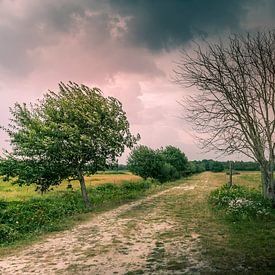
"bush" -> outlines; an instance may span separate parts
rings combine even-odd
[[[175,167],[168,163],[164,163],[161,168],[157,177],[157,181],[158,180],[162,183],[169,181],[175,180],[180,178],[180,174]]]
[[[96,187],[96,190],[102,192],[114,192],[118,187],[117,185],[110,183],[105,183],[107,184],[103,184]]]
[[[140,145],[133,149],[128,159],[127,164],[130,171],[135,174],[140,176],[145,179],[150,178],[158,180],[162,183],[173,180],[178,179],[182,176],[186,176],[188,173],[188,160],[184,153],[177,148],[172,146],[168,146],[157,150],[154,150],[146,146]]]
[[[129,169],[132,173],[141,177],[146,180],[148,178],[152,178],[156,179],[161,167],[163,163],[161,155],[156,151],[146,146],[142,145],[135,147],[130,154],[127,161],[127,165]]]
[[[164,167],[166,163],[170,165],[170,167],[167,166],[162,168],[164,170],[169,170],[165,173],[171,174],[167,177],[170,178],[167,180],[170,180],[178,178],[181,176],[185,176],[187,174],[188,166],[188,160],[184,153],[178,148],[175,147],[170,145],[171,146],[166,146],[165,148],[161,148],[158,152],[162,157],[163,161],[165,162]],[[175,172],[174,174],[172,173]]]
[[[271,213],[271,205],[270,201],[264,198],[258,191],[254,190],[250,190],[242,186],[238,186],[234,185],[230,188],[227,183],[220,188],[210,193],[209,202],[217,208],[224,210],[226,216],[231,219],[234,220],[250,219],[259,218],[261,219],[269,217]]]
[[[11,242],[17,239],[19,236],[18,232],[16,230],[9,226],[4,224],[0,224],[0,243],[9,242]]]
[[[77,213],[84,212],[85,209],[80,196],[78,192],[70,192],[66,193],[61,193],[47,198],[35,199],[30,200],[25,202],[10,202],[6,208],[0,213],[0,223],[9,226],[20,234],[24,234],[47,229],[48,226],[51,226],[58,221]]]
[[[122,183],[121,188],[125,189],[129,191],[139,191],[148,189],[152,186],[152,182],[151,182],[147,180],[148,181],[132,182],[126,182]]]

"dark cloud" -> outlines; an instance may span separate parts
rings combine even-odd
[[[69,80],[101,87],[105,94],[117,97],[122,101],[134,131],[141,133],[143,143],[155,148],[169,144],[179,146],[193,158],[201,158],[200,154],[195,155],[192,140],[186,131],[186,126],[176,120],[180,113],[177,102],[181,99],[182,89],[169,81],[167,77],[172,69],[172,61],[178,58],[177,48],[200,34],[211,37],[217,34],[222,35],[224,31],[239,31],[243,29],[250,30],[258,27],[274,25],[275,1],[271,0],[132,0],[27,0],[0,0],[0,125],[7,125],[9,115],[8,108],[15,102],[33,102],[48,89],[56,90],[57,83],[61,80],[65,82]],[[0,143],[3,147],[4,136],[0,136]]]
[[[38,61],[37,49],[54,46],[66,36],[74,37],[82,33],[82,42],[86,39],[86,46],[85,51],[93,53],[101,45],[119,48],[142,47],[153,52],[165,49],[172,49],[187,42],[199,34],[204,36],[220,33],[225,30],[239,31],[242,19],[246,17],[249,7],[253,6],[258,7],[262,3],[274,10],[275,5],[273,0],[209,0],[83,0],[71,0],[19,1],[1,0],[0,5],[0,70],[20,76],[24,76],[35,70]],[[125,22],[125,26],[120,24],[121,17]],[[120,63],[127,64],[124,60]],[[115,51],[110,50],[110,54]]]
[[[196,34],[204,35],[211,34],[216,34],[226,30],[232,30],[237,31],[240,27],[240,22],[246,14],[248,6],[254,4],[255,0],[211,0],[209,1],[203,0],[135,0],[131,1],[127,0],[110,0],[111,6],[118,12],[124,16],[132,16],[128,23],[128,33],[127,38],[133,43],[148,47],[153,50],[167,49],[175,47],[188,41],[193,38]]]

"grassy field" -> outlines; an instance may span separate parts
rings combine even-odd
[[[184,180],[188,191],[181,192],[178,190],[172,191],[162,196],[158,197],[152,201],[123,215],[129,219],[135,219],[132,223],[137,224],[144,219],[149,223],[153,222],[145,219],[145,216],[157,209],[158,215],[155,220],[162,220],[177,223],[174,227],[158,234],[156,241],[156,246],[147,259],[147,270],[140,270],[140,272],[153,272],[160,271],[169,272],[185,270],[189,274],[200,272],[204,274],[212,273],[225,274],[245,274],[249,273],[254,274],[274,274],[275,270],[275,214],[273,210],[273,217],[267,220],[248,220],[232,222],[226,219],[222,214],[215,210],[209,205],[208,200],[210,192],[225,183],[228,179],[224,173],[214,173],[206,172]],[[244,172],[239,175],[233,176],[236,183],[256,189],[260,189],[259,173],[249,172]],[[132,274],[138,274],[133,270]],[[129,236],[133,233],[128,232]]]
[[[67,189],[68,183],[67,181],[63,181],[60,185],[53,187],[53,190],[43,195],[35,191],[35,186],[32,185],[28,186],[23,186],[13,185],[9,182],[3,182],[2,177],[0,180],[0,200],[9,201],[18,201],[27,200],[31,198],[37,198],[50,196],[60,191],[63,191]],[[107,183],[120,184],[127,181],[136,182],[142,179],[128,172],[123,171],[113,172],[108,171],[106,172],[102,172],[93,176],[85,177],[86,183],[88,188],[95,187]],[[234,175],[233,178],[234,183],[246,186],[250,188],[254,188],[260,190],[260,172],[244,172],[238,175]],[[71,182],[74,190],[80,190],[79,182],[75,180]],[[221,173],[219,178],[225,182],[229,179],[224,173]]]
[[[2,177],[0,180],[0,200],[9,201],[16,201],[29,200],[30,198],[34,198],[47,197],[67,189],[68,183],[67,181],[63,181],[60,185],[53,187],[53,190],[43,195],[35,191],[35,185],[25,186],[12,185],[10,182],[3,182]],[[120,184],[127,181],[134,182],[141,180],[141,178],[130,173],[124,172],[116,173],[112,173],[108,171],[107,173],[103,173],[94,175],[89,177],[85,177],[87,188],[95,187],[104,184],[109,183]],[[78,181],[72,181],[73,190],[79,190],[80,186]]]
[[[73,189],[67,189],[67,182],[64,182],[47,193],[42,195],[36,192],[34,186],[19,186],[6,182],[1,181],[0,186],[0,255],[11,251],[15,248],[30,244],[35,240],[48,233],[60,231],[70,228],[81,220],[88,219],[90,214],[97,213],[115,208],[122,204],[125,204],[177,184],[177,182],[173,182],[162,185],[150,180],[145,181],[138,177],[128,173],[118,174],[120,173],[112,174],[110,172],[105,174],[97,174],[91,177],[86,177],[87,189],[93,207],[91,211],[87,211],[84,206],[78,182],[72,182]]]
[[[247,187],[256,189],[260,191],[261,189],[261,179],[260,172],[242,172],[238,175],[234,175],[233,178],[233,183],[238,185],[242,185]]]
[[[122,244],[119,240],[115,240],[110,244],[106,244],[102,257],[119,247],[119,251],[131,251],[131,247],[138,246],[144,239],[144,243],[152,243],[152,249],[144,256],[145,265],[138,269],[128,269],[129,274],[138,274],[160,272],[175,272],[185,270],[188,274],[197,272],[227,274],[237,273],[266,274],[275,274],[275,215],[274,210],[271,217],[265,220],[258,219],[234,221],[227,220],[222,212],[215,210],[209,203],[209,196],[211,192],[228,181],[228,177],[223,173],[216,173],[206,172],[180,181],[160,185],[142,184],[138,179],[126,174],[133,185],[126,185],[120,181],[124,175],[96,175],[97,180],[93,180],[94,184],[99,186],[90,190],[90,195],[100,203],[96,206],[95,211],[114,208],[119,205],[141,197],[145,197],[165,189],[168,191],[141,203],[113,218],[118,220],[118,226],[125,225],[119,232],[126,241]],[[256,172],[242,172],[238,175],[234,175],[233,180],[235,184],[243,185],[252,189],[260,190],[260,175]],[[113,190],[113,185],[102,185],[104,176],[111,177],[118,188]],[[46,195],[52,198],[62,192],[57,190]],[[92,261],[93,254],[88,254],[86,261]],[[145,235],[135,235],[145,229]],[[133,191],[135,179],[138,190]],[[115,224],[111,234],[115,234]],[[21,204],[28,201],[26,195],[25,202],[21,200]],[[80,213],[75,213],[74,217],[78,217]],[[64,182],[63,190],[67,187]],[[148,240],[148,231],[151,235]],[[2,190],[2,194],[6,192]]]

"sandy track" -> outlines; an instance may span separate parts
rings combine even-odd
[[[124,214],[138,207],[148,204],[155,199],[173,192],[189,192],[187,191],[196,187],[192,184],[174,187],[154,195],[119,207],[114,210],[99,214],[84,224],[75,227],[71,230],[59,233],[49,237],[43,241],[35,244],[22,251],[18,252],[14,255],[0,259],[0,274],[69,274],[124,274],[131,270],[141,270],[146,271],[147,258],[150,254],[156,245],[156,235],[171,229],[177,225],[172,221],[159,217],[159,207],[154,207],[143,214],[146,216],[137,218],[128,216]]]

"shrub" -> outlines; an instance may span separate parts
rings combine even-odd
[[[135,174],[140,176],[145,179],[150,178],[155,179],[161,182],[161,183],[177,179],[188,174],[188,160],[184,153],[177,148],[172,146],[168,146],[157,150],[154,150],[144,145],[140,145],[133,149],[128,159],[127,164],[130,171]]]
[[[162,158],[158,152],[146,146],[142,145],[135,147],[130,154],[127,161],[127,165],[129,169],[132,173],[141,177],[146,180],[148,178],[152,178],[156,179],[161,167],[163,163]]]
[[[69,192],[65,193],[61,193],[47,198],[36,199],[32,199],[28,201],[24,202],[10,202],[6,208],[0,213],[0,223],[7,225],[16,230],[19,234],[24,234],[41,230],[46,229],[54,223],[67,217],[77,213],[84,212],[84,208],[85,209],[78,192]]]
[[[11,242],[15,240],[19,237],[19,235],[17,231],[11,227],[5,224],[0,224],[0,243],[9,242]]]
[[[151,187],[152,183],[153,182],[151,182],[147,180],[148,181],[132,182],[123,182],[121,186],[122,188],[130,191],[131,190],[139,191],[149,189]]]
[[[158,153],[162,156],[162,158],[165,163],[170,165],[169,169],[167,166],[162,168],[163,169],[170,170],[165,173],[171,174],[167,177],[170,178],[167,180],[170,180],[178,178],[187,174],[188,166],[188,160],[186,156],[180,149],[170,145],[171,146],[166,146],[165,148],[161,148]]]
[[[105,183],[107,184],[103,184],[96,187],[96,190],[102,192],[114,192],[118,187],[117,185],[110,183]]]
[[[157,178],[161,183],[174,180],[180,178],[180,174],[174,166],[168,163],[164,163],[161,168],[157,177]]]
[[[260,219],[269,217],[271,213],[271,205],[270,201],[264,198],[258,191],[254,190],[250,190],[242,186],[238,186],[234,185],[230,188],[227,183],[220,188],[210,193],[209,202],[215,207],[219,209],[223,209],[227,217],[231,219],[236,220],[249,219],[260,218]]]

